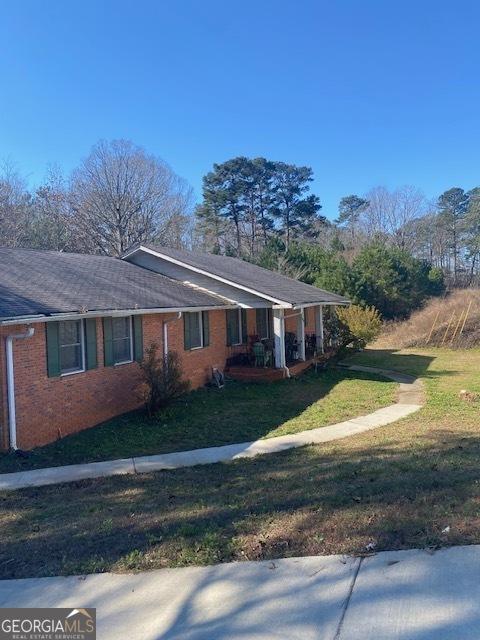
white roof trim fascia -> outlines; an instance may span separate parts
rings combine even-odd
[[[7,318],[0,320],[0,325],[30,324],[34,323],[58,321],[85,318],[110,317],[121,317],[133,315],[166,314],[170,313],[226,310],[239,308],[239,305],[233,304],[229,305],[186,307],[158,308],[136,309],[107,310],[87,312],[73,312],[57,313],[49,315],[21,316]]]
[[[332,301],[326,301],[322,302],[318,302],[301,304],[297,304],[292,307],[295,309],[297,309],[318,306],[347,306],[351,304],[350,301],[340,301],[336,302]]]
[[[282,308],[293,308],[292,304],[287,302],[260,292],[217,275],[213,274],[210,272],[193,266],[189,264],[148,248],[141,245],[122,257],[124,259],[140,251],[150,254],[177,265],[213,279],[233,287],[247,292],[251,294],[269,301],[278,305]]]

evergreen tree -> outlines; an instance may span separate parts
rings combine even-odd
[[[462,188],[453,188],[444,192],[438,199],[439,219],[444,226],[447,232],[449,246],[453,260],[453,267],[452,271],[453,277],[453,286],[457,285],[459,255],[460,251],[460,236],[464,217],[468,209],[469,197]]]
[[[361,215],[369,206],[369,201],[356,195],[351,195],[341,198],[339,205],[339,216],[336,222],[339,226],[345,226],[349,231],[351,235],[352,248],[355,242],[355,234]]]
[[[320,201],[316,195],[307,195],[310,188],[309,183],[313,181],[313,172],[311,168],[303,166],[299,167],[281,162],[275,162],[274,188],[275,200],[274,214],[279,221],[286,248],[288,250],[292,238],[309,229],[314,223],[321,208]]]

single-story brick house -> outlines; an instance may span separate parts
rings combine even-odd
[[[248,352],[252,340],[271,343],[271,374],[289,375],[288,335],[295,340],[295,362],[307,361],[307,349],[313,340],[319,350],[323,350],[323,308],[327,306],[348,304],[345,298],[234,258],[183,251],[162,247],[139,245],[131,249],[121,258],[21,249],[0,248],[0,449],[29,449],[89,427],[139,406],[138,386],[140,377],[138,363],[147,345],[156,342],[164,353],[174,349],[180,356],[182,368],[193,388],[203,385],[211,378],[213,368],[249,369]]]

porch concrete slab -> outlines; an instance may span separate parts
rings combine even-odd
[[[134,473],[133,459],[129,459],[121,459],[110,461],[54,467],[6,474],[0,474],[0,490],[4,490],[17,489],[32,486],[40,486],[65,482],[69,482],[92,478],[104,477],[122,474]]]
[[[0,581],[0,607],[96,607],[98,624],[97,637],[106,640],[125,638],[132,640],[227,640],[334,640],[359,563],[358,559],[335,556],[315,557],[281,559],[273,561],[232,563],[215,566],[160,570],[135,574],[100,574],[83,577],[61,577]]]
[[[442,549],[433,553],[417,550],[385,552],[363,560],[339,635],[339,640],[479,640],[480,631],[480,545]]]

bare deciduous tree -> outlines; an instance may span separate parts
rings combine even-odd
[[[400,248],[408,248],[409,230],[414,220],[425,214],[426,208],[426,200],[423,192],[413,186],[404,186],[392,191],[380,186],[373,189],[366,195],[369,205],[364,212],[362,218],[364,230],[370,236],[388,239],[391,243]]]
[[[135,243],[148,241],[178,244],[182,233],[180,221],[189,211],[191,199],[191,188],[172,171],[168,165],[157,157],[147,154],[143,149],[126,140],[115,140],[110,142],[101,141],[94,146],[90,154],[73,174],[71,186],[71,203],[80,242],[83,250],[118,256]],[[174,219],[176,232],[173,239],[169,237]]]
[[[10,162],[6,161],[0,167],[0,245],[5,246],[14,247],[21,246],[27,241],[31,217],[31,197],[27,189],[26,182],[14,166]]]
[[[76,238],[74,233],[72,213],[69,204],[69,195],[66,183],[60,169],[56,166],[52,166],[47,169],[47,174],[44,183],[34,192],[32,205],[33,213],[33,218],[30,233],[30,246],[41,249],[46,249],[58,251],[71,251],[76,249]]]

